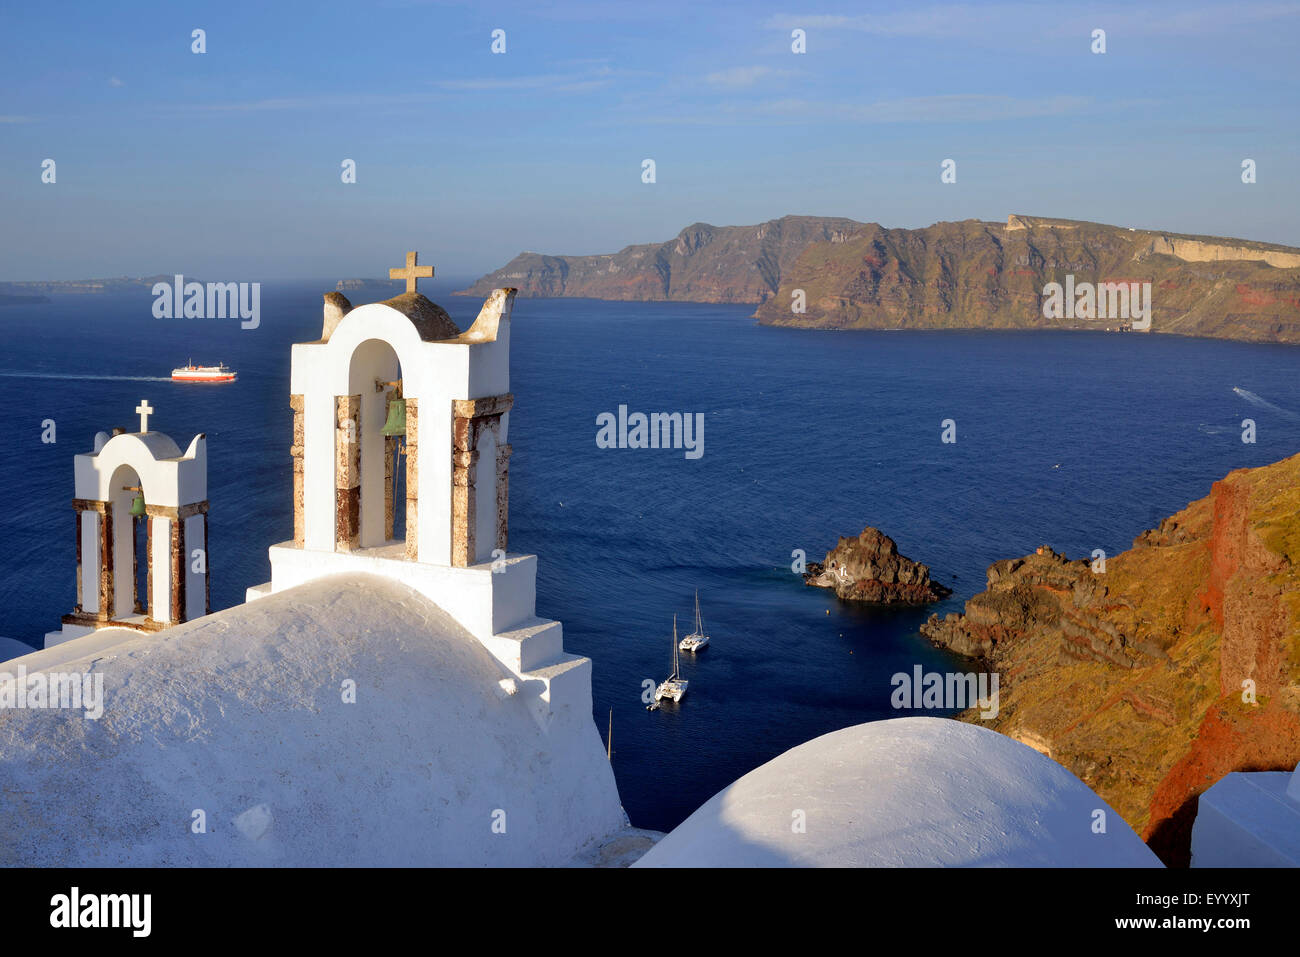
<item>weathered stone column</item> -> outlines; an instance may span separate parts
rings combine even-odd
[[[360,517],[360,413],[361,395],[336,396],[335,470],[336,478],[336,512],[335,551],[348,551],[359,547]]]
[[[113,542],[113,507],[111,502],[105,502],[100,513],[100,544],[101,550],[99,584],[99,607],[96,618],[101,621],[110,621],[113,615],[115,589],[113,557],[114,553]]]
[[[453,400],[452,566],[463,567],[472,564],[477,553],[476,519],[479,507],[493,508],[496,513],[496,547],[504,548],[506,535],[505,518],[507,502],[501,481],[507,474],[503,461],[508,461],[510,450],[508,445],[496,444],[497,452],[495,461],[483,463],[497,488],[497,494],[492,502],[478,503],[477,489],[479,458],[479,439],[486,428],[499,436],[501,416],[513,406],[513,394],[506,394],[471,400]]]
[[[507,444],[498,446],[497,459],[497,499],[496,503],[497,513],[497,536],[496,547],[503,552],[508,551],[508,465],[512,450],[512,445]]]
[[[204,508],[202,513],[203,521],[203,527],[204,579],[204,615],[210,614],[211,610],[210,601],[210,578],[211,574],[209,534],[208,525],[207,503],[203,502]]]
[[[186,578],[184,521],[179,518],[171,520],[170,535],[170,554],[171,574],[170,617],[172,625],[186,621],[185,610]]]
[[[76,522],[75,534],[76,540],[76,601],[73,614],[78,615],[84,614],[83,603],[83,576],[82,553],[82,521],[83,509],[74,501],[74,510]]]
[[[141,614],[145,612],[145,608],[138,590],[138,542],[140,525],[145,516],[132,516],[131,533],[132,572],[131,591],[133,602],[133,610],[135,614]]]
[[[152,622],[158,621],[155,612],[153,548],[154,516],[146,514],[146,560],[147,568],[146,575],[147,579],[146,588],[147,593],[145,604],[147,621]]]
[[[293,437],[290,451],[293,462],[294,543],[299,549],[305,544],[304,467],[305,404],[303,395],[299,394],[290,396],[290,406],[293,412]]]
[[[406,500],[405,523],[405,557],[413,561],[417,560],[418,550],[418,409],[417,399],[406,399]]]

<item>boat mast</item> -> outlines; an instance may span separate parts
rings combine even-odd
[[[677,679],[679,666],[678,655],[678,642],[676,620],[676,615],[674,615],[673,626],[672,655],[672,679]]]
[[[702,624],[702,620],[698,596],[698,590],[696,590],[695,599],[696,622],[695,633],[702,636],[704,632]]]
[[[612,707],[609,711],[609,729],[607,735],[607,760],[612,763]]]

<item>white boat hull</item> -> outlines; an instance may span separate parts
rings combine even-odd
[[[705,635],[691,635],[682,639],[678,646],[683,651],[694,652],[701,650],[709,644],[709,636]]]
[[[655,700],[658,701],[668,698],[675,702],[679,702],[687,691],[688,681],[681,679],[671,680],[671,679],[660,684],[656,692]]]

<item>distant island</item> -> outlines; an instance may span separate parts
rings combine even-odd
[[[150,287],[159,282],[171,284],[175,278],[172,274],[160,275],[145,277],[121,277],[97,279],[36,281],[0,282],[0,296],[39,297],[33,301],[48,301],[47,296],[51,294],[98,294],[116,292],[140,286]]]
[[[1268,342],[1300,343],[1300,248],[1236,239],[1193,235],[1012,214],[1005,223],[974,220],[938,223],[921,229],[893,229],[843,218],[788,216],[757,225],[721,227],[696,222],[667,242],[630,246],[610,255],[556,256],[526,252],[456,294],[482,296],[499,286],[514,286],[523,297],[581,297],[616,300],[754,303],[761,324],[816,329],[1074,329],[1132,331],[1129,320],[1044,318],[1048,284],[1150,283],[1151,332]]]

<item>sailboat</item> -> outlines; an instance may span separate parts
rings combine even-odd
[[[675,702],[679,702],[686,692],[688,684],[687,680],[680,677],[679,668],[676,616],[674,614],[672,649],[672,672],[668,679],[659,685],[656,691],[655,700],[657,702],[665,698],[670,698]]]
[[[695,619],[694,632],[688,635],[682,639],[679,646],[683,651],[696,652],[707,646],[710,640],[703,627],[697,589],[695,599]]]

